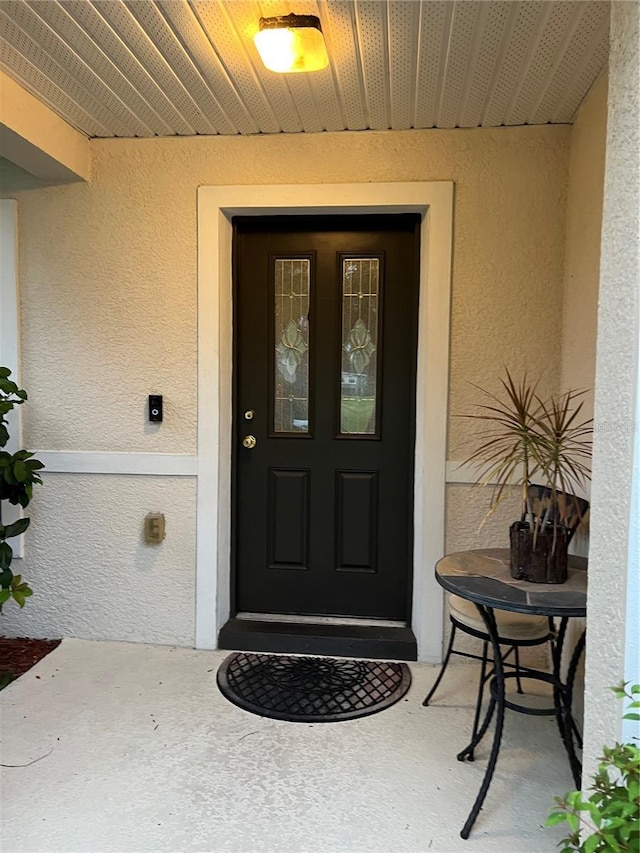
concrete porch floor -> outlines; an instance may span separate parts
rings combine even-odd
[[[542,853],[554,850],[563,830],[542,828],[553,797],[573,787],[566,757],[553,720],[507,713],[503,746],[488,799],[468,842],[458,834],[479,787],[490,747],[485,741],[474,764],[458,763],[454,754],[466,744],[471,722],[476,668],[465,664],[452,665],[433,707],[420,706],[437,668],[412,663],[413,684],[405,699],[386,711],[354,721],[311,725],[280,722],[252,715],[228,703],[216,689],[215,672],[226,653],[137,645],[68,640],[0,695],[2,715],[2,764],[32,765],[2,769],[2,853],[205,853],[321,853],[405,851],[409,853]]]

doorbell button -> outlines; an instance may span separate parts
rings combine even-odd
[[[162,422],[163,418],[163,399],[162,395],[149,395],[148,400],[148,417],[150,422]]]

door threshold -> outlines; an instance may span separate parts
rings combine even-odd
[[[250,614],[261,618],[246,618],[246,613],[228,620],[219,632],[218,647],[226,650],[318,655],[357,658],[401,660],[417,660],[417,643],[413,631],[406,624],[380,621],[358,620],[322,622],[323,617],[312,617],[313,621],[295,621],[264,618],[265,614]]]
[[[397,628],[405,628],[407,622],[382,619],[371,619],[356,617],[331,616],[287,614],[243,612],[236,613],[236,619],[252,621],[281,622],[286,622],[304,624],[343,625],[368,626],[381,626]]]

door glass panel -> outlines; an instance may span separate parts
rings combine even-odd
[[[379,258],[343,258],[342,267],[342,353],[340,430],[341,434],[360,435],[376,435],[376,403],[378,379],[377,370],[377,358],[379,327]]]
[[[274,420],[273,427],[275,433],[309,433],[309,316],[310,294],[310,259],[275,259],[274,279],[275,317]]]

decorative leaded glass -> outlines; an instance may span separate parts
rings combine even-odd
[[[309,433],[309,318],[310,296],[310,261],[306,259],[275,259],[275,284],[274,295],[275,302],[274,403],[274,433]]]
[[[379,269],[380,263],[378,258],[345,258],[342,265],[342,354],[340,432],[344,434],[372,435],[376,434],[376,403],[378,379],[377,370],[377,358],[379,327]]]

